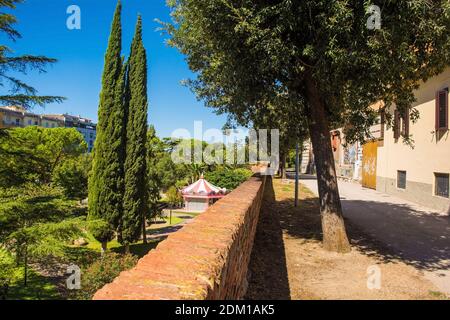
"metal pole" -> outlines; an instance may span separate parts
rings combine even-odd
[[[299,144],[297,141],[296,148],[296,152],[295,171],[295,207],[298,207],[299,189]]]

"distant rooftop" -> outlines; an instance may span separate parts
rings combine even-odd
[[[30,112],[27,111],[24,107],[20,106],[0,106],[0,110],[9,112],[20,113],[24,116],[28,116],[41,117],[47,119],[56,120],[66,122],[79,123],[84,125],[89,126],[95,127],[97,125],[91,121],[93,120],[80,116],[76,116],[67,114],[41,114],[41,115]]]

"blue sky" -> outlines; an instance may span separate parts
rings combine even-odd
[[[38,89],[40,95],[63,95],[69,99],[62,104],[48,105],[45,109],[35,108],[36,113],[67,113],[84,116],[96,121],[103,63],[113,14],[117,0],[26,0],[24,4],[19,4],[14,13],[20,21],[16,27],[23,37],[14,44],[2,37],[2,43],[6,43],[14,50],[15,54],[25,54],[43,55],[58,59],[58,63],[50,67],[45,75],[32,73],[20,78]],[[123,54],[128,55],[138,12],[142,14],[144,26],[144,39],[149,61],[149,123],[155,125],[159,136],[170,136],[173,131],[179,128],[185,128],[192,132],[196,120],[203,121],[205,129],[222,127],[226,120],[226,116],[217,116],[201,102],[198,102],[194,94],[187,88],[180,84],[180,80],[196,77],[190,71],[184,58],[176,49],[168,47],[165,43],[165,36],[156,30],[159,26],[155,19],[170,21],[169,11],[164,0],[122,0],[123,6]],[[66,11],[70,5],[78,5],[81,10],[81,30],[69,30],[66,26],[66,21],[69,16]]]

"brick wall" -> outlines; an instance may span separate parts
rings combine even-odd
[[[150,299],[191,300],[242,299],[247,289],[247,272],[260,211],[266,178],[255,176],[215,204],[206,212],[196,217],[194,221],[177,232],[173,233],[154,250],[140,260],[134,269],[124,272],[112,283],[107,285],[95,294],[94,300],[141,300]]]

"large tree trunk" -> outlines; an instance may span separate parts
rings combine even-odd
[[[328,118],[325,107],[325,103],[322,99],[316,84],[311,78],[306,78],[306,85],[307,95],[309,106],[309,129],[312,142],[315,161],[316,165],[320,204],[320,209],[322,222],[323,240],[323,245],[326,250],[344,253],[350,251],[350,244],[346,233],[338,187],[334,159],[331,147],[331,142]]]

